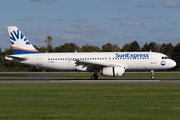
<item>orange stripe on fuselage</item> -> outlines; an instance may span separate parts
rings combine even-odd
[[[24,49],[12,46],[13,49],[21,50],[30,51],[38,51],[35,49]]]

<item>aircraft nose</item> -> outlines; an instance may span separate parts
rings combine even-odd
[[[176,63],[173,59],[171,63],[172,67],[175,67],[176,65]]]

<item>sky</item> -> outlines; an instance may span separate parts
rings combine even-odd
[[[175,46],[180,40],[180,0],[0,0],[0,45],[2,52],[6,48],[10,48],[11,45],[7,29],[7,26],[17,26],[30,42],[34,45],[41,47],[46,46],[45,39],[50,35],[53,40],[53,47],[61,46],[59,44],[70,43],[75,43],[81,47],[87,44],[100,47],[100,48],[107,43],[116,44],[122,49],[124,44],[132,42],[136,40],[141,47],[146,43],[152,42],[156,42],[158,44],[167,43],[171,43]]]

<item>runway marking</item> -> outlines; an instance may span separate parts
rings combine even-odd
[[[160,80],[49,80],[49,82],[61,82],[61,83],[65,82],[68,83],[66,82],[72,83],[70,82],[77,83],[113,83],[128,82],[160,82]]]
[[[112,80],[108,79],[102,80],[104,79],[94,80],[87,79],[85,80],[81,79],[77,80],[76,78],[76,80],[70,79],[45,79],[47,80],[40,79],[42,80],[34,79],[23,79],[19,80],[13,79],[1,79],[0,82],[0,84],[180,84],[180,79],[166,79],[156,80],[152,80],[148,79],[144,80],[143,79],[139,80],[138,79],[134,80],[133,79],[129,80],[128,79],[124,80],[125,79],[119,80],[114,79]]]

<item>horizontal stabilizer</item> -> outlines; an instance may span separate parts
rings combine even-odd
[[[28,58],[23,57],[25,56],[12,55],[8,55],[10,56],[5,56],[5,59],[11,61],[15,61],[13,60],[18,61],[23,61],[27,59]]]

